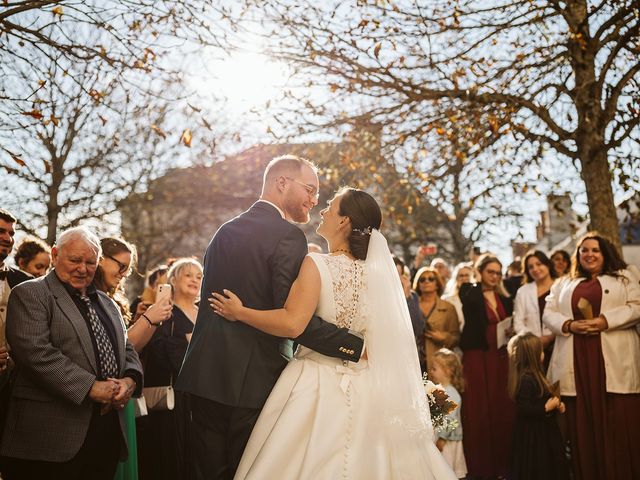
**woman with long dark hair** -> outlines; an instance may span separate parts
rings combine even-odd
[[[574,476],[576,480],[640,478],[640,455],[636,452],[640,441],[640,337],[636,328],[640,320],[640,280],[629,271],[620,254],[611,241],[596,232],[590,232],[579,240],[573,257],[570,275],[562,278],[551,288],[543,318],[544,323],[557,336],[548,374],[552,382],[559,381],[560,391],[567,408],[568,435],[571,447]]]
[[[129,325],[131,318],[128,302],[124,292],[124,286],[127,278],[136,264],[137,254],[135,247],[121,238],[108,237],[100,240],[102,252],[94,278],[94,284],[97,289],[103,291],[116,303],[125,322],[125,327]],[[135,416],[133,401],[129,401],[125,407],[125,422],[129,451],[129,458],[124,462],[119,462],[115,477],[116,480],[137,480],[138,476],[137,442]],[[129,328],[130,340],[138,352],[142,343],[150,338],[150,334],[144,332],[154,330],[154,326],[159,324],[168,317],[170,305],[152,305],[146,313],[146,325],[142,324]]]
[[[547,297],[556,276],[551,260],[541,251],[537,250],[528,252],[522,261],[523,269],[525,273],[524,285],[518,289],[515,299],[513,321],[515,333],[520,334],[528,331],[539,337],[542,343],[545,354],[545,370],[549,363],[555,337],[549,329],[543,324],[542,319]]]

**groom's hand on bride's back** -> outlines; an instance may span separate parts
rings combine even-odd
[[[208,300],[215,313],[230,321],[238,321],[238,314],[243,305],[241,300],[231,291],[224,289],[223,291],[224,295],[213,291]]]

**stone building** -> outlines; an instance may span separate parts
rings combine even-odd
[[[324,142],[318,143],[275,145],[258,145],[207,167],[199,166],[173,170],[152,182],[146,192],[128,197],[119,204],[122,221],[121,229],[123,236],[136,245],[139,252],[139,271],[143,271],[165,261],[168,257],[193,256],[201,259],[212,236],[222,224],[248,208],[259,196],[264,168],[272,158],[285,154],[292,154],[311,159],[320,167],[320,192],[319,207],[313,210],[311,223],[301,226],[309,240],[324,246],[324,242],[315,232],[319,219],[318,212],[338,187],[346,185],[356,186],[371,192],[381,203],[385,220],[383,227],[391,245],[402,255],[409,256],[412,250],[426,239],[438,243],[444,253],[455,250],[450,231],[442,223],[443,214],[427,201],[421,201],[419,207],[411,207],[401,215],[398,198],[419,196],[393,166],[382,159],[377,135],[361,134],[356,138],[347,138],[341,143]]]
[[[571,254],[574,250],[578,239],[589,230],[589,222],[585,220],[579,220],[573,209],[569,194],[563,195],[553,195],[548,197],[548,210],[541,212],[540,220],[536,228],[536,242],[512,242],[513,257],[522,256],[530,249],[536,249],[544,251],[550,254],[556,250],[563,249]],[[626,198],[617,204],[617,214],[620,230],[623,257],[627,263],[640,265],[640,192],[631,192]]]

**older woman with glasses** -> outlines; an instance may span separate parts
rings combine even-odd
[[[551,288],[542,320],[557,337],[549,368],[548,376],[552,382],[559,381],[560,393],[566,405],[568,437],[571,444],[574,475],[576,480],[594,479],[640,479],[640,456],[637,449],[640,444],[640,337],[636,328],[640,321],[640,279],[632,273],[616,248],[609,240],[594,231],[585,235],[578,243],[574,255],[570,274],[560,279]]]
[[[498,346],[497,335],[498,323],[512,315],[513,304],[502,283],[502,265],[498,258],[490,254],[485,254],[478,259],[476,266],[480,281],[477,285],[464,284],[459,288],[465,321],[460,340],[460,347],[463,352],[463,365],[465,384],[465,391],[463,396],[462,419],[463,429],[465,433],[464,446],[469,475],[478,478],[507,476],[509,447],[515,416],[515,406],[508,396],[507,390],[508,370],[508,354],[505,345]]]
[[[460,328],[457,314],[454,305],[440,298],[444,290],[444,283],[436,268],[424,267],[419,269],[414,278],[413,288],[419,297],[419,304],[424,320],[424,339],[426,366],[428,370],[433,364],[433,357],[436,351],[444,347],[451,349],[458,345],[460,334]]]

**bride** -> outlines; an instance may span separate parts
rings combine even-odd
[[[262,411],[245,450],[235,478],[263,479],[268,478],[293,479],[456,479],[454,474],[436,448],[408,311],[399,278],[385,239],[380,233],[381,211],[373,197],[361,190],[346,188],[338,192],[321,213],[322,220],[317,231],[329,244],[329,255],[311,253],[306,257],[283,309],[264,311],[249,309],[231,292],[216,293],[209,299],[216,312],[231,321],[240,321],[272,335],[294,338],[302,332],[314,312],[325,320],[364,333],[366,340],[365,353],[357,364],[325,356],[301,346],[276,383]]]

